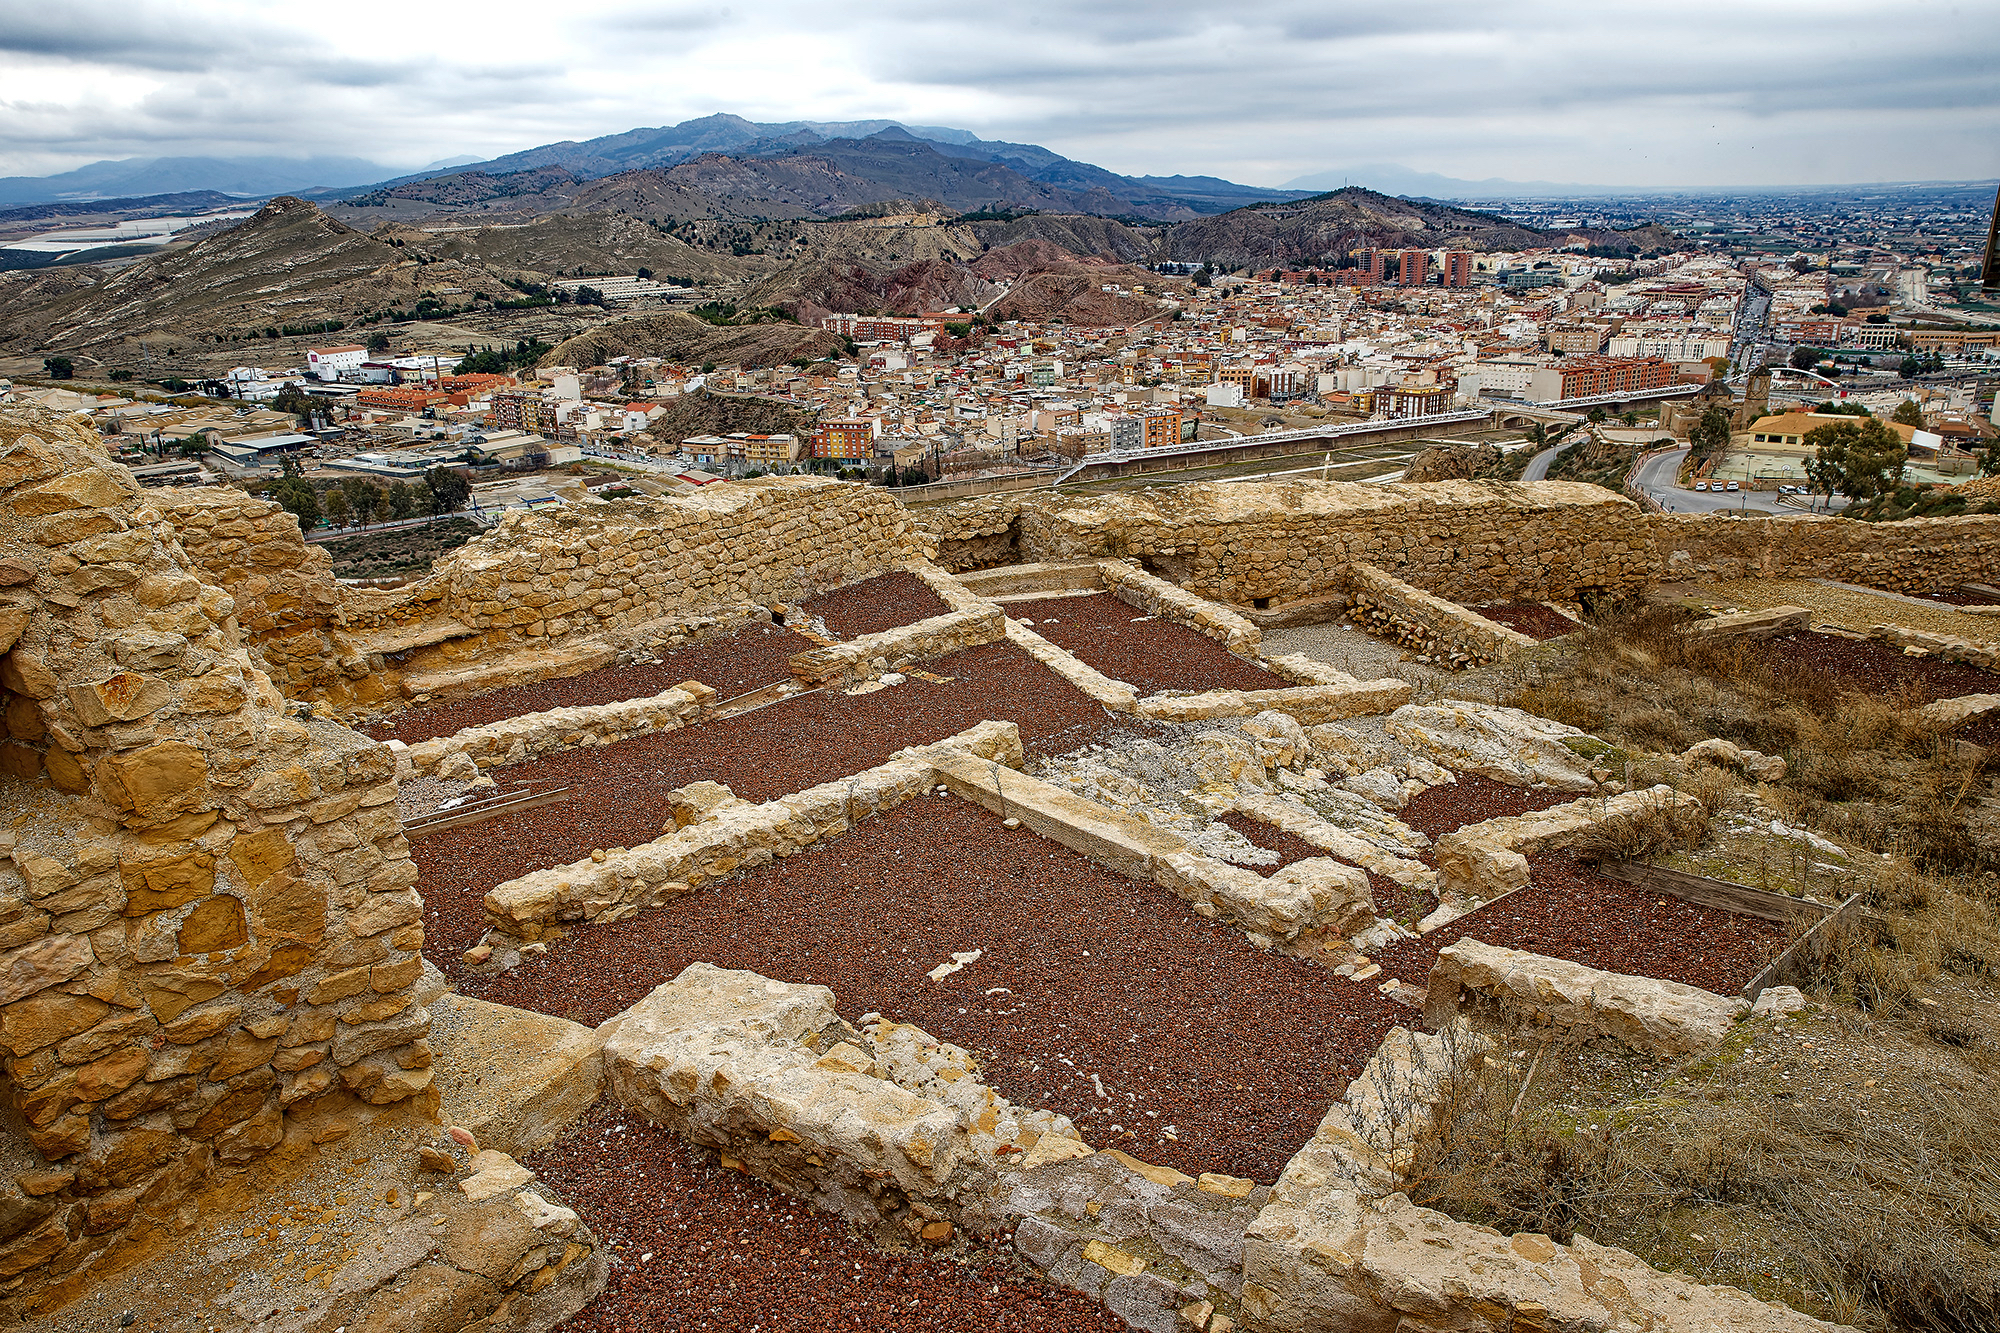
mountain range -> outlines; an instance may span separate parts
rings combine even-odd
[[[1022,207],[1168,220],[1221,212],[1255,201],[1296,197],[1300,191],[1270,190],[1203,176],[1127,177],[1032,144],[982,140],[968,131],[887,121],[759,123],[724,113],[669,126],[641,128],[580,142],[564,140],[481,161],[456,159],[403,175],[359,158],[161,158],[101,162],[49,177],[0,177],[0,206],[204,190],[255,198],[290,193],[325,202],[382,194],[405,198],[422,193],[405,188],[442,177],[497,178],[560,170],[583,182],[637,170],[665,170],[717,154],[737,162],[770,162],[770,168],[751,170],[773,182],[770,191],[750,185],[752,197],[768,193],[774,206],[764,216],[796,216],[848,208],[890,197],[932,200],[962,210]],[[813,174],[829,178],[817,186],[800,183]]]

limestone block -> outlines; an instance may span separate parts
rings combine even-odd
[[[1771,608],[1731,613],[1693,621],[1681,627],[1682,634],[1705,639],[1762,638],[1809,628],[1811,613],[1807,608],[1792,606],[1779,606]]]
[[[1680,757],[1682,763],[1705,761],[1724,767],[1738,769],[1755,780],[1776,782],[1784,779],[1787,767],[1783,757],[1766,755],[1759,751],[1744,749],[1724,739],[1711,737],[1688,748]],[[1996,705],[2000,705],[2000,696],[1995,696]]]
[[[874,1222],[880,1206],[868,1186],[878,1180],[891,1183],[906,1197],[952,1207],[950,1195],[972,1193],[991,1165],[975,1160],[963,1113],[881,1079],[826,1064],[801,1039],[839,1024],[832,993],[823,987],[794,985],[697,962],[621,1015],[610,1027],[604,1046],[608,1086],[614,1097],[701,1143],[723,1148],[765,1179],[860,1221]]]
[[[1661,783],[1651,788],[1604,797],[1590,797],[1518,816],[1504,816],[1461,828],[1438,839],[1434,851],[1441,894],[1462,900],[1485,902],[1529,883],[1528,854],[1568,845],[1583,831],[1604,824],[1647,815],[1661,809],[1700,804],[1695,798]]]
[[[1548,787],[1572,791],[1593,791],[1598,786],[1589,771],[1612,747],[1580,730],[1512,708],[1451,699],[1436,705],[1404,705],[1391,713],[1384,726],[1389,735],[1448,768],[1475,773],[1513,786]]]
[[[1722,1040],[1748,1006],[1740,997],[1723,997],[1683,984],[1611,973],[1562,960],[1463,939],[1441,951],[1431,973],[1425,1010],[1426,1022],[1435,1027],[1449,1023],[1456,1013],[1461,991],[1468,989],[1542,1016],[1557,1024],[1611,1037],[1640,1050],[1677,1055],[1702,1050]]]
[[[1981,693],[1938,700],[1918,709],[1918,715],[1942,729],[1950,728],[1972,719],[1985,716],[2000,709],[2000,694]]]

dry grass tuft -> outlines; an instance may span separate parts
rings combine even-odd
[[[1967,1095],[1967,1072],[1955,1049],[1945,1061],[1909,1061],[1896,1080],[1865,1085],[1838,1055],[1819,1060],[1837,1025],[1805,1018],[1752,1024],[1710,1056],[1669,1066],[1542,1031],[1513,1031],[1510,1055],[1465,1078],[1417,1141],[1408,1192],[1414,1200],[1465,1220],[1567,1240],[1578,1234],[1633,1250],[1656,1264],[1738,1286],[1836,1321],[1870,1327],[1963,1333],[2000,1327],[2000,1156],[1983,1099]],[[1940,1021],[1953,1048],[1965,1033]]]

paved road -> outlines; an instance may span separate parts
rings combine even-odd
[[[1533,456],[1524,470],[1522,477],[1523,482],[1533,482],[1546,480],[1548,468],[1564,446],[1558,445],[1542,450]]]
[[[1778,507],[1774,494],[1745,492],[1716,494],[1689,490],[1676,484],[1678,470],[1689,450],[1678,449],[1651,457],[1641,464],[1634,479],[1635,485],[1661,504],[1670,513],[1703,513],[1727,510],[1734,512],[1773,514],[1798,512]]]

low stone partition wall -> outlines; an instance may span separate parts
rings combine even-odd
[[[455,755],[464,755],[482,768],[518,762],[565,749],[609,744],[663,730],[671,730],[695,721],[716,696],[716,691],[698,682],[688,681],[653,696],[598,705],[555,709],[522,715],[407,746],[402,756],[417,776],[433,775]]]
[[[2000,694],[1982,693],[1938,700],[1919,709],[1917,715],[1941,727],[1953,727],[1970,720],[1985,716],[2000,709]]]
[[[1286,714],[1306,726],[1358,716],[1388,712],[1408,702],[1411,694],[1410,683],[1392,678],[1361,682],[1350,677],[1348,683],[1304,686],[1251,691],[1223,690],[1183,695],[1154,695],[1137,702],[1139,716],[1168,721],[1197,721],[1255,715],[1269,710]]]
[[[1153,882],[1177,894],[1205,916],[1224,918],[1248,931],[1254,941],[1267,945],[1313,931],[1350,930],[1373,923],[1374,903],[1364,872],[1327,858],[1299,860],[1267,877],[1196,852],[1183,838],[1135,816],[1126,815],[1025,774],[971,760],[963,753],[938,753],[931,759],[938,778],[958,795],[1020,822],[1037,834],[1060,843],[1131,878]]]
[[[1439,870],[1439,896],[1463,901],[1484,902],[1529,884],[1530,875],[1527,855],[1568,845],[1586,830],[1681,807],[1700,808],[1697,799],[1662,783],[1650,788],[1603,797],[1590,797],[1524,815],[1505,816],[1461,828],[1436,840],[1433,859]]]
[[[706,816],[639,847],[528,874],[496,886],[483,900],[488,921],[502,934],[527,942],[539,940],[548,926],[562,920],[619,920],[688,892],[704,882],[760,865],[847,830],[858,820],[921,795],[934,781],[934,758],[975,755],[1012,768],[1025,762],[1018,728],[1012,722],[984,722],[940,743],[906,750],[882,765],[760,805],[729,799],[709,810]]]
[[[1933,634],[1898,625],[1885,624],[1871,627],[1869,637],[1906,649],[1914,648],[1935,656],[1992,671],[2000,671],[2000,644]]]
[[[916,561],[906,570],[924,583],[954,612],[983,611],[992,605],[989,597],[971,589],[968,585],[936,565],[927,561]]]
[[[1134,687],[1105,675],[1010,617],[1005,623],[1006,638],[1087,696],[1114,712],[1131,713],[1137,711],[1138,693]]]
[[[1257,657],[1263,631],[1239,613],[1154,576],[1125,560],[1104,560],[1097,565],[1105,586],[1120,600],[1157,617],[1183,625],[1219,643],[1232,652],[1245,657]]]
[[[1481,665],[1537,647],[1537,641],[1509,627],[1487,619],[1462,606],[1418,589],[1371,565],[1356,562],[1349,570],[1350,594],[1349,617],[1365,627],[1453,669]]]
[[[1263,663],[1278,675],[1295,685],[1343,685],[1356,683],[1359,678],[1326,662],[1298,652],[1262,658]]]
[[[1725,997],[1683,984],[1603,971],[1569,961],[1491,945],[1467,937],[1441,951],[1430,973],[1424,1012],[1426,1022],[1436,1028],[1456,1020],[1463,993],[1469,991],[1533,1015],[1537,1019],[1591,1035],[1609,1036],[1637,1050],[1672,1055],[1695,1053],[1722,1041],[1750,1006],[1741,996]]]
[[[608,1090],[615,1098],[682,1136],[720,1151],[724,1167],[745,1172],[870,1229],[938,1245],[960,1228],[987,1233],[1003,1225],[994,1196],[1001,1168],[1039,1151],[1087,1154],[1068,1119],[1047,1111],[1016,1109],[980,1081],[970,1055],[915,1028],[884,1022],[859,1031],[838,1018],[832,991],[696,962],[606,1025],[604,1052]]]
[[[1508,1236],[1413,1204],[1401,1192],[1375,1197],[1306,1169],[1303,1152],[1279,1179],[1269,1204],[1245,1236],[1243,1310],[1245,1327],[1260,1333],[1330,1333],[1334,1330],[1450,1329],[1457,1333],[1515,1333],[1522,1330],[1562,1330],[1566,1333],[1716,1333],[1836,1333],[1838,1327],[1730,1287],[1705,1285],[1685,1276],[1660,1272],[1628,1252],[1595,1244],[1579,1235],[1565,1245],[1533,1232]]]
[[[792,675],[809,687],[843,679],[864,680],[1006,637],[1008,624],[998,607],[982,603],[976,609],[951,612],[892,629],[796,654],[791,660]]]

